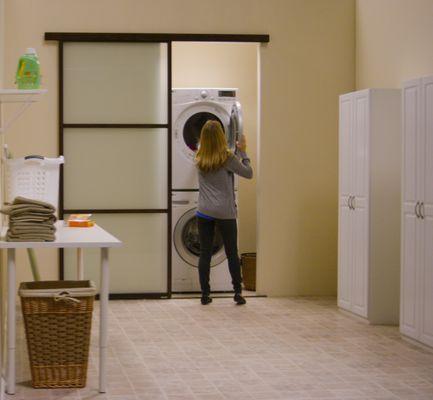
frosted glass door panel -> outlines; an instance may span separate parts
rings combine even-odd
[[[162,209],[167,208],[167,131],[163,129],[101,129],[97,128],[79,129],[64,129],[64,154],[65,158],[64,173],[64,209]]]
[[[64,43],[64,123],[167,123],[167,45],[158,43]]]
[[[142,293],[146,292],[161,293],[167,293],[167,214],[94,214],[94,218],[99,225],[124,242],[123,247],[110,249],[109,253],[110,273],[110,293]],[[99,288],[100,276],[100,249],[84,249],[84,278],[93,280]],[[76,279],[76,249],[65,249],[65,279]]]

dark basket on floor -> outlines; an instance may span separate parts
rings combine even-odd
[[[244,288],[247,290],[256,291],[256,253],[242,253],[241,256],[242,272]]]
[[[37,282],[21,282],[19,293],[21,299],[28,349],[32,380],[32,387],[37,388],[80,388],[86,385],[93,304],[96,292],[94,284],[90,281],[41,281]]]

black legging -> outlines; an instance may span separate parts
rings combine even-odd
[[[242,281],[237,244],[237,223],[236,219],[217,219],[211,220],[199,217],[197,216],[200,242],[199,274],[201,289],[203,295],[210,295],[210,289],[209,281],[210,275],[210,265],[212,254],[212,250],[215,228],[215,224],[218,226],[223,240],[225,251],[228,261],[233,286],[235,293],[241,293],[242,289],[241,285]]]

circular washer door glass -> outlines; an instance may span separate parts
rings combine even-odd
[[[193,217],[187,222],[183,228],[182,233],[182,241],[187,250],[196,256],[200,256],[200,244],[198,228],[197,217]],[[221,251],[223,247],[223,241],[219,229],[215,226],[214,238],[212,248],[212,256]]]
[[[207,112],[198,112],[190,117],[186,122],[183,129],[183,136],[186,146],[194,152],[198,150],[198,143],[200,138],[201,130],[204,124],[209,120],[216,120],[220,122],[224,130],[223,124],[219,118],[214,114]]]

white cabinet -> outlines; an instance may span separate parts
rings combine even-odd
[[[401,124],[401,91],[397,89],[368,89],[340,96],[339,147],[339,223],[338,254],[338,306],[366,318],[372,323],[397,324],[399,315],[400,220]]]
[[[403,86],[403,191],[402,222],[402,247],[400,330],[404,334],[433,347],[433,77],[427,77],[408,81]]]

